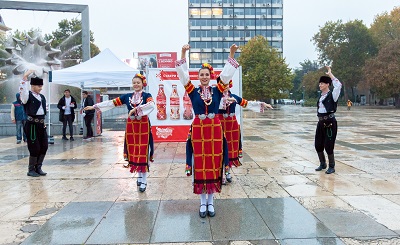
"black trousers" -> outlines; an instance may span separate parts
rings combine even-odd
[[[64,115],[63,122],[63,130],[62,128],[63,137],[66,137],[66,130],[67,124],[68,122],[70,136],[73,137],[73,127],[72,122],[73,124],[72,118],[73,120],[73,115],[71,114],[69,115]]]
[[[94,117],[94,114],[88,115],[86,114],[84,118],[85,122],[86,130],[86,137],[93,137],[93,131],[92,126],[91,124]]]
[[[326,120],[321,120],[318,122],[315,137],[315,148],[317,152],[322,152],[325,150],[328,155],[329,155],[333,154],[335,142],[337,134],[337,122],[335,118],[331,118]]]
[[[38,157],[41,155],[45,155],[47,151],[48,147],[48,137],[47,132],[45,126],[45,124],[41,123],[32,123],[31,121],[27,121],[24,127],[24,131],[27,137],[27,144],[29,152],[31,157]]]

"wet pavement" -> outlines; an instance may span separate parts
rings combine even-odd
[[[336,114],[339,128],[335,150],[336,160],[336,173],[331,175],[314,171],[319,162],[313,144],[316,122],[315,109],[290,105],[262,114],[245,112],[243,127],[244,145],[243,166],[233,169],[233,182],[225,186],[215,199],[216,217],[203,219],[198,216],[199,198],[192,193],[191,179],[184,175],[185,143],[156,143],[155,162],[151,164],[147,190],[143,194],[138,191],[134,174],[123,168],[122,146],[123,131],[106,131],[91,142],[85,142],[77,136],[75,142],[61,141],[60,137],[55,137],[55,144],[50,146],[43,168],[49,174],[44,177],[34,178],[26,176],[28,157],[26,144],[15,145],[15,137],[0,137],[0,167],[2,175],[0,181],[0,244],[130,244],[134,243],[229,244],[241,245],[254,244],[400,244],[400,117],[397,110],[354,107],[349,112],[342,106]]]

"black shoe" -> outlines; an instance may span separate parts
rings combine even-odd
[[[62,138],[62,140],[68,140],[68,137],[67,139],[64,135]]]
[[[203,212],[199,211],[199,215],[201,218],[205,218],[207,215],[207,210]],[[208,206],[205,204],[201,204],[200,207],[203,206]]]
[[[215,209],[214,212],[208,211],[207,209],[208,216],[210,217],[214,217],[215,215]],[[212,206],[214,207],[213,204],[208,204],[207,207],[211,205]]]
[[[32,170],[33,171],[29,171],[27,174],[27,176],[35,177],[39,177],[40,175],[36,172]]]
[[[329,174],[335,173],[335,169],[330,167],[329,167],[327,171],[324,173]]]
[[[146,187],[141,188],[143,187],[140,187],[139,189],[140,192],[145,192],[146,191],[147,183],[142,183],[141,182],[141,186],[142,184]]]
[[[320,163],[319,167],[314,170],[316,171],[320,171],[327,168],[327,164],[325,163]]]
[[[70,141],[74,141],[74,138],[72,137],[70,137]]]

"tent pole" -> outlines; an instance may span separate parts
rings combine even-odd
[[[49,71],[48,81],[48,102],[49,100],[48,107],[48,143],[50,144],[54,144],[54,139],[52,135],[51,137],[51,89],[52,75],[52,71]]]

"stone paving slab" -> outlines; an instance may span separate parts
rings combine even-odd
[[[389,245],[400,244],[400,126],[396,110],[354,108],[347,112],[345,107],[338,107],[337,117],[339,128],[335,149],[336,163],[336,173],[331,175],[313,171],[319,162],[314,147],[314,134],[317,121],[315,109],[289,105],[263,114],[246,111],[242,126],[244,158],[242,167],[232,169],[233,183],[223,187],[222,192],[215,196],[216,217],[203,219],[198,217],[199,197],[192,193],[191,178],[184,175],[185,142],[155,143],[155,162],[151,164],[147,191],[143,193],[138,192],[134,175],[123,167],[123,131],[104,131],[102,135],[89,142],[83,142],[80,135],[72,142],[55,137],[55,144],[50,145],[44,164],[45,177],[33,178],[26,176],[28,156],[26,144],[15,144],[15,137],[0,137],[0,190],[0,244],[34,244],[33,240],[43,239],[42,244],[111,244],[144,243],[161,244],[168,243],[209,245],[294,244],[347,244],[351,245],[372,244]],[[197,229],[205,232],[196,234],[190,229]],[[138,222],[144,224],[144,228],[134,225]],[[125,225],[125,220],[132,222]],[[187,225],[179,225],[181,221]]]
[[[315,210],[316,217],[340,237],[356,237],[360,239],[383,238],[389,238],[399,236],[396,233],[388,229],[384,226],[375,221],[370,217],[362,213],[356,212],[349,212],[341,210],[328,209]]]

